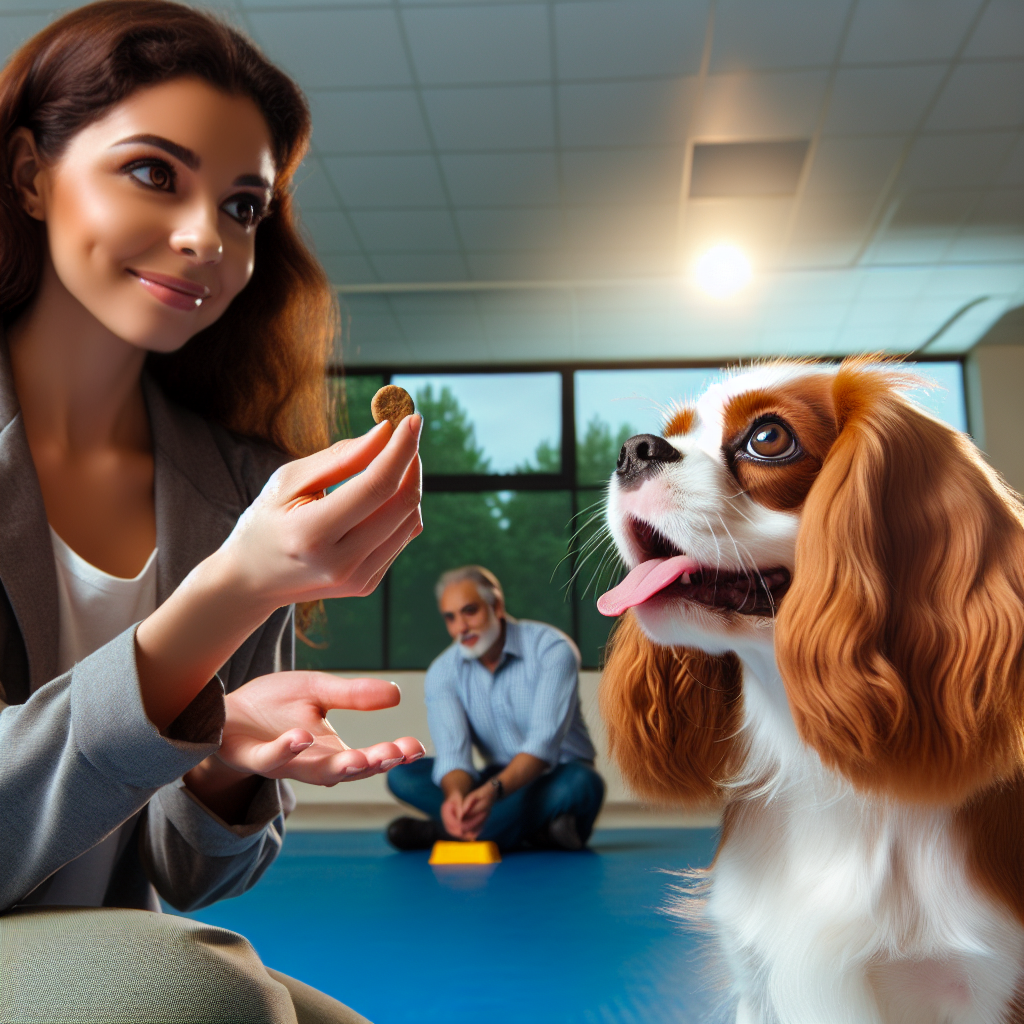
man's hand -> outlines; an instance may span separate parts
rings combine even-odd
[[[464,795],[458,790],[453,790],[446,798],[441,808],[442,823],[449,834],[457,839],[476,840],[497,797],[494,788],[489,783]]]
[[[442,823],[448,834],[458,839],[464,838],[462,830],[462,806],[464,798],[463,794],[456,790],[449,794],[443,803],[441,809]]]
[[[469,793],[462,802],[461,815],[462,839],[474,840],[478,837],[497,798],[496,788],[487,782]]]

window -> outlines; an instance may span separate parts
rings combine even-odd
[[[603,523],[604,491],[623,441],[635,433],[658,432],[672,404],[690,400],[723,374],[719,368],[565,369],[532,372],[358,373],[332,379],[344,401],[335,425],[338,437],[355,436],[371,428],[370,399],[385,382],[398,383],[412,394],[426,422],[421,447],[424,466],[423,534],[401,554],[373,596],[329,601],[308,635],[313,645],[297,644],[301,667],[347,670],[423,669],[450,641],[436,608],[433,586],[442,571],[465,563],[484,563],[501,579],[511,614],[554,624],[577,640],[585,667],[597,667],[612,623],[596,611],[596,598],[621,578],[622,568]],[[958,362],[927,362],[914,368],[938,386],[914,392],[912,398],[958,429],[966,429],[962,364]]]

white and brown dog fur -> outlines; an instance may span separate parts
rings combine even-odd
[[[699,904],[730,975],[739,1024],[1024,1024],[1024,517],[1020,500],[986,464],[970,441],[917,407],[903,395],[916,382],[898,369],[850,359],[842,367],[782,362],[758,367],[711,386],[693,406],[675,409],[659,437],[645,434],[626,443],[609,489],[608,524],[631,575],[601,600],[605,614],[623,614],[610,644],[600,699],[613,753],[628,783],[646,799],[695,807],[725,806],[721,840]]]

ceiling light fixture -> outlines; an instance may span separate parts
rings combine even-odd
[[[706,251],[697,260],[694,267],[694,277],[699,287],[714,298],[727,298],[737,293],[751,281],[752,269],[749,259],[738,247],[730,244],[719,244]]]

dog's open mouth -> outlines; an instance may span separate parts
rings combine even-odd
[[[631,518],[628,525],[642,553],[642,560],[621,583],[598,599],[598,610],[605,615],[615,617],[659,594],[671,600],[682,599],[716,609],[733,611],[743,615],[772,616],[791,582],[790,572],[784,567],[743,570],[731,570],[701,565],[698,561],[682,553],[650,524]]]

